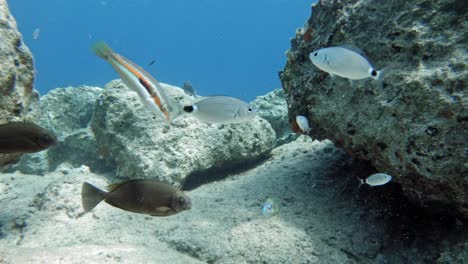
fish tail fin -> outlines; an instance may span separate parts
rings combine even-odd
[[[376,76],[372,78],[374,78],[377,81],[379,88],[383,88],[383,83],[384,85],[383,79],[386,75],[388,73],[389,67],[385,67],[378,71],[377,72]]]
[[[89,212],[90,211],[106,198],[106,192],[101,190],[98,188],[86,182],[84,182],[82,186],[82,205],[85,213]]]
[[[92,51],[98,56],[106,60],[108,60],[111,56],[113,52],[111,48],[103,41],[98,41],[100,42],[96,42],[92,47]]]

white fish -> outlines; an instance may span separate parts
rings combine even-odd
[[[301,130],[303,134],[308,135],[309,135],[311,128],[310,129],[308,121],[306,117],[301,115],[297,115],[299,116],[296,116],[296,122]]]
[[[108,61],[117,72],[127,86],[138,94],[142,102],[152,111],[158,115],[163,117],[170,122],[180,115],[182,106],[172,98],[166,96],[164,89],[152,76],[137,65],[119,54],[113,52],[109,46],[103,42],[98,42],[92,47],[96,55]]]
[[[223,124],[227,124],[238,123],[248,121],[255,117],[258,111],[254,107],[243,101],[232,97],[224,96],[213,96],[211,97],[206,97],[190,105],[183,107],[183,110],[196,118],[200,121],[208,123]]]
[[[40,36],[40,28],[36,28],[33,32],[32,34],[32,38],[35,40],[37,40]]]
[[[385,71],[383,70],[378,71],[372,64],[362,51],[357,48],[350,46],[340,46],[336,47],[323,48],[310,53],[309,57],[313,64],[320,69],[330,74],[333,79],[335,75],[352,80],[358,80],[368,78],[372,78],[378,81],[380,86],[382,86],[382,81]]]
[[[389,182],[392,178],[391,176],[385,173],[376,173],[371,175],[366,179],[360,179],[360,183],[363,184],[367,184],[371,186],[378,186],[383,185]]]

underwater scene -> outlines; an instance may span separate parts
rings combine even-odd
[[[374,263],[381,264],[404,263],[468,263],[468,88],[468,3],[464,0],[356,0],[158,1],[142,0],[62,1],[0,0],[0,263],[208,263],[213,264],[268,263]]]

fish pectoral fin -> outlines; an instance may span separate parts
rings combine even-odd
[[[240,117],[240,114],[241,106],[238,106],[237,110],[234,115],[234,118],[236,118]]]
[[[173,209],[165,206],[162,206],[158,208],[153,212],[150,214],[153,216],[167,216],[172,215],[176,213]]]

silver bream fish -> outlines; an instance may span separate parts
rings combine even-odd
[[[306,117],[301,115],[297,115],[299,116],[296,116],[296,122],[300,129],[303,134],[308,135],[309,135],[311,129],[309,125],[308,121]]]
[[[243,101],[232,97],[224,96],[213,96],[211,97],[206,97],[190,105],[183,107],[183,110],[200,121],[208,123],[225,124],[238,123],[248,121],[255,117],[257,113],[256,109],[254,107]]]
[[[363,184],[367,184],[371,186],[378,186],[383,185],[389,182],[392,178],[391,176],[385,173],[376,173],[371,175],[366,179],[360,179],[360,183]]]
[[[350,46],[340,46],[334,47],[323,48],[310,53],[309,57],[313,64],[320,69],[330,74],[332,78],[338,76],[353,80],[358,80],[368,78],[372,78],[378,81],[380,87],[383,85],[382,81],[384,74],[384,70],[377,71],[370,61],[360,49]]]

